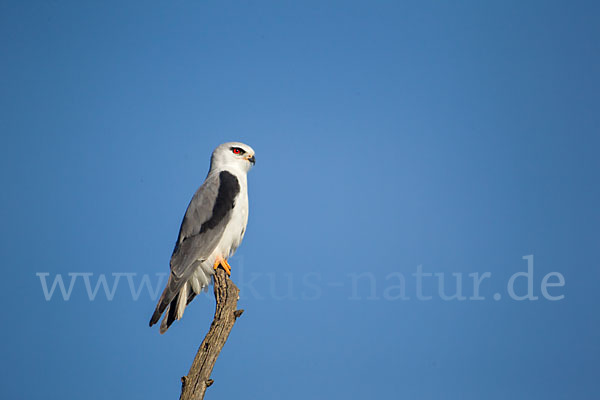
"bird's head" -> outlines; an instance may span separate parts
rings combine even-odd
[[[234,168],[239,169],[245,172],[249,171],[251,167],[255,164],[255,152],[250,146],[239,142],[229,142],[220,145],[213,151],[211,161],[211,169],[215,169]]]

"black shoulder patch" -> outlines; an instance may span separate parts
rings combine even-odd
[[[207,221],[203,223],[200,232],[202,233],[217,226],[234,207],[236,197],[240,191],[240,186],[236,177],[232,174],[226,171],[222,171],[219,175],[219,186],[217,198],[214,204],[211,217]]]

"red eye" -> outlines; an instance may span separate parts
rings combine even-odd
[[[243,150],[239,148],[235,147],[231,149],[234,154],[242,154],[243,152]]]

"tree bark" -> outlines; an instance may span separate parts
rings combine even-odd
[[[244,310],[236,310],[239,294],[239,290],[222,268],[218,268],[215,272],[214,279],[214,291],[216,302],[215,316],[209,330],[199,348],[187,376],[182,377],[182,387],[180,400],[202,400],[208,387],[212,385],[213,381],[210,377],[217,359],[230,333],[237,318],[242,314]]]

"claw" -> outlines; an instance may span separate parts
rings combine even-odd
[[[226,259],[218,259],[215,261],[214,268],[216,271],[220,265],[230,277],[231,275],[231,267],[228,263]]]
[[[226,259],[223,259],[222,263],[221,264],[223,268],[227,272],[228,276],[231,276],[231,267]]]

